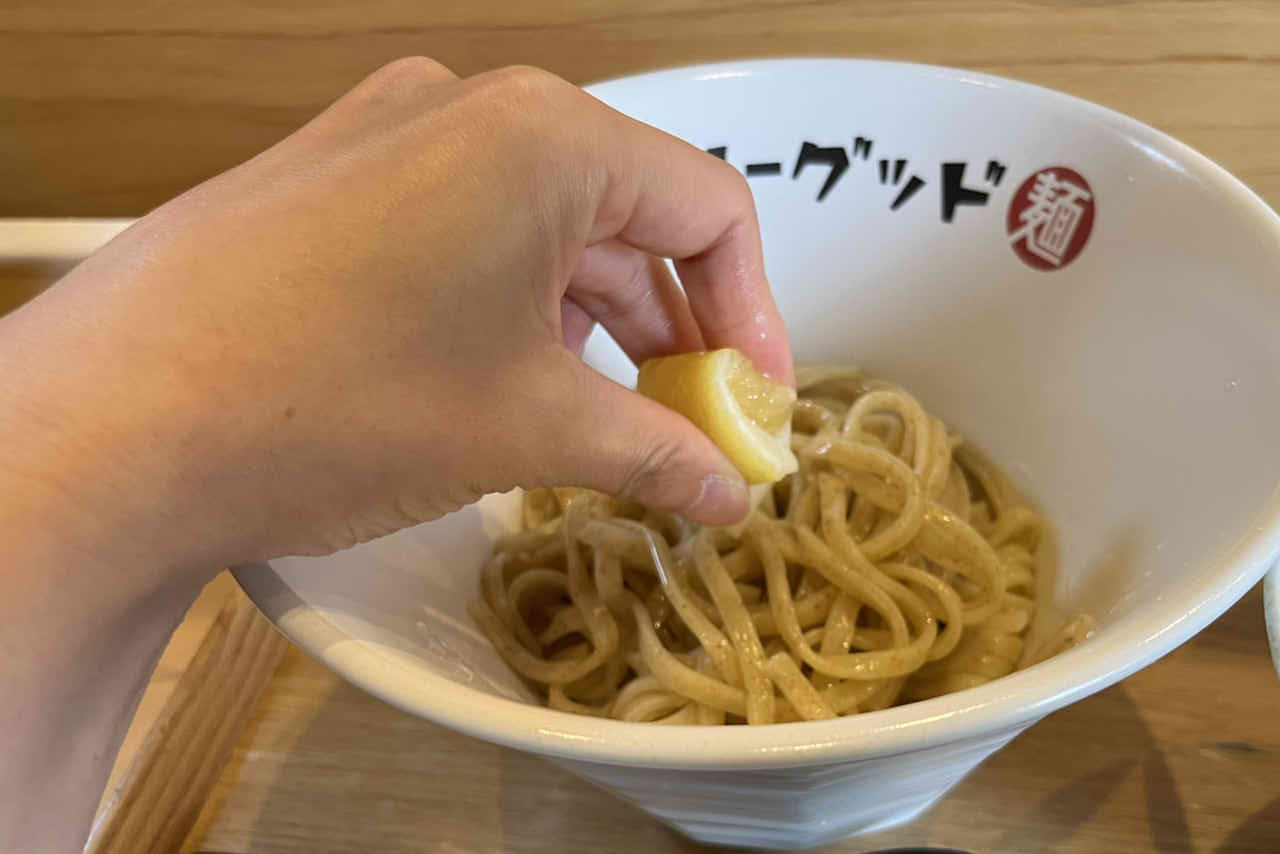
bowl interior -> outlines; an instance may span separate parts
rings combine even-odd
[[[1046,577],[1038,631],[1079,609],[1096,616],[1102,629],[1086,648],[1135,644],[1175,628],[1204,601],[1260,574],[1276,543],[1270,500],[1280,479],[1280,346],[1271,326],[1280,315],[1280,245],[1275,217],[1251,194],[1203,158],[1129,119],[1045,90],[958,71],[877,62],[776,61],[665,72],[601,84],[593,92],[617,108],[722,155],[747,174],[759,208],[768,268],[799,361],[850,362],[900,383],[994,457],[1037,502],[1056,531],[1056,571]],[[436,675],[499,696],[528,700],[526,691],[473,628],[465,612],[493,536],[513,522],[515,496],[494,496],[451,516],[330,557],[273,561],[275,591],[288,597],[267,609],[299,638],[298,620],[324,621],[335,643],[356,644],[409,674]],[[611,341],[597,334],[587,356],[601,370],[627,383],[634,371]],[[1101,674],[1050,662],[1059,683],[1095,681]],[[1223,558],[1253,544],[1251,565]],[[360,681],[377,691],[380,678],[365,673]],[[1032,231],[1016,234],[1034,206]]]

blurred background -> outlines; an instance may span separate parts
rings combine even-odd
[[[1280,16],[1273,2],[1170,2],[975,2],[971,0],[577,0],[314,0],[305,4],[272,0],[11,0],[0,5],[0,216],[134,216],[262,149],[292,131],[377,66],[404,55],[426,54],[465,76],[511,63],[537,64],[580,84],[648,69],[722,59],[779,55],[856,55],[970,67],[1060,89],[1129,113],[1203,150],[1274,203],[1280,200],[1275,138],[1280,87]]]
[[[252,155],[286,135],[379,65],[412,53],[432,56],[464,76],[516,62],[543,66],[578,84],[648,69],[731,58],[782,55],[859,55],[970,67],[1057,88],[1126,112],[1178,137],[1217,160],[1275,205],[1280,199],[1280,171],[1273,137],[1280,127],[1280,14],[1272,2],[1126,2],[1122,0],[999,2],[968,0],[565,0],[391,0],[288,2],[281,0],[11,0],[0,5],[0,216],[135,216]],[[46,265],[19,267],[10,259],[0,274],[0,312],[23,299],[58,271]]]

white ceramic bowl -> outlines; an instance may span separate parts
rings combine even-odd
[[[1006,465],[1058,528],[1060,571],[1042,593],[1049,604],[1037,630],[1064,613],[1085,609],[1101,623],[1097,635],[1077,650],[990,684],[929,701],[835,721],[762,727],[670,728],[577,717],[528,704],[526,692],[473,628],[464,610],[493,535],[511,523],[515,496],[495,496],[452,516],[325,559],[283,559],[236,573],[246,590],[289,637],[343,676],[400,708],[484,739],[547,756],[701,841],[759,847],[804,847],[910,819],[1026,726],[1154,661],[1200,630],[1257,581],[1277,554],[1280,412],[1280,220],[1244,186],[1196,152],[1129,118],[1052,91],[970,72],[892,63],[837,60],[778,60],[672,70],[599,84],[590,91],[619,109],[724,155],[751,176],[763,229],[768,269],[799,360],[851,362],[900,382]],[[626,380],[632,370],[610,341],[596,337],[587,352],[599,369]]]

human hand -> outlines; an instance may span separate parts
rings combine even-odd
[[[8,463],[98,511],[104,537],[117,530],[136,538],[144,519],[147,547],[168,549],[168,559],[209,566],[281,555],[326,553],[446,513],[486,494],[518,486],[581,485],[629,497],[709,523],[734,522],[747,511],[743,481],[710,441],[683,418],[597,375],[578,358],[593,321],[602,323],[633,359],[706,347],[737,346],[775,379],[793,382],[787,338],[765,280],[753,200],[739,173],[706,153],[619,114],[545,71],[511,68],[462,80],[428,59],[412,59],[387,65],[279,145],[149,214],[34,303],[4,321],[0,337],[27,343],[26,381],[7,390],[43,421],[39,443]],[[651,255],[675,258],[686,298]]]

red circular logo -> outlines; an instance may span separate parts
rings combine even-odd
[[[1068,265],[1083,249],[1092,230],[1095,214],[1095,197],[1086,179],[1076,171],[1061,165],[1040,169],[1028,177],[1018,188],[1011,200],[1007,217],[1007,228],[1010,244],[1017,255],[1030,267],[1041,270],[1054,270]]]

